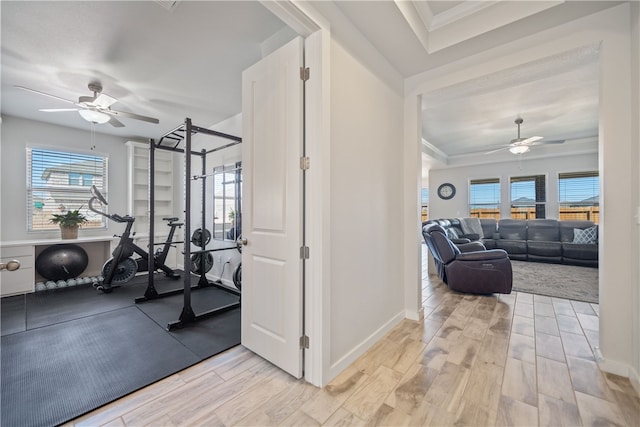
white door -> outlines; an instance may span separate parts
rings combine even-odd
[[[243,72],[243,138],[242,147],[243,169],[243,189],[242,236],[247,241],[242,253],[242,344],[251,350],[297,378],[302,376],[302,352],[300,348],[300,338],[302,331],[302,273],[300,251],[302,243],[302,172],[300,168],[300,158],[302,154],[303,118],[303,82],[300,76],[303,54],[303,39],[296,38]]]

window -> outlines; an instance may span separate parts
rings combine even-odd
[[[422,188],[421,191],[421,221],[423,222],[428,220],[428,203],[429,193],[428,188]]]
[[[492,179],[470,180],[469,197],[469,212],[471,217],[484,218],[491,218],[500,219],[500,182],[498,178]]]
[[[45,149],[27,148],[27,205],[28,231],[53,230],[59,227],[50,222],[52,214],[78,209],[88,217],[89,221],[82,228],[99,228],[106,227],[106,218],[87,210],[87,204],[90,197],[89,187],[94,183],[106,198],[107,166],[107,158],[100,156],[67,152]]]
[[[544,219],[546,216],[546,200],[545,175],[536,175],[534,176],[512,177],[510,182],[511,202],[511,218],[518,219]]]
[[[236,164],[216,167],[213,171],[214,181],[214,238],[222,240],[236,240],[241,234],[241,201],[242,187],[241,162],[237,162]]]
[[[596,170],[591,172],[560,173],[558,177],[559,193],[559,219],[564,220],[590,220],[596,223],[599,223],[599,199],[600,195],[599,182],[599,174]]]

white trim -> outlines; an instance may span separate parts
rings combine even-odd
[[[449,156],[444,152],[437,147],[433,145],[423,138],[422,137],[421,143],[422,141],[422,152],[427,155],[445,164],[449,164],[448,163]]]
[[[306,190],[307,224],[307,245],[310,249],[310,257],[306,264],[305,286],[306,290],[305,313],[305,332],[310,341],[310,348],[305,353],[305,380],[316,386],[323,386],[328,382],[326,372],[330,357],[330,288],[328,284],[331,276],[330,255],[330,124],[330,52],[331,36],[329,23],[309,3],[290,0],[281,2],[261,1],[264,6],[305,39],[305,67],[310,67],[310,78],[305,84],[305,98],[306,117],[311,119],[305,123],[307,151],[306,155],[310,158],[311,166],[307,174]]]
[[[409,309],[405,310],[405,318],[409,320],[418,321],[423,321],[424,319],[424,308],[421,308],[421,309],[417,311],[413,310],[409,310]]]
[[[500,2],[496,1],[490,1],[486,0],[481,2],[464,2],[457,5],[450,9],[435,15],[432,19],[430,25],[428,27],[429,31],[433,31],[469,17]]]
[[[322,28],[305,12],[300,9],[297,5],[290,1],[283,1],[261,0],[260,3],[291,28],[299,35],[305,38],[314,33]]]
[[[329,360],[330,326],[330,258],[331,237],[330,230],[330,138],[329,109],[330,89],[329,54],[330,36],[328,31],[323,30],[309,36],[305,41],[305,67],[310,67],[310,78],[305,84],[305,102],[306,156],[310,158],[310,167],[307,173],[305,194],[306,202],[306,243],[311,252],[310,259],[306,263],[305,276],[305,333],[310,339],[310,347],[305,353],[305,380],[317,386],[324,386],[325,360]]]

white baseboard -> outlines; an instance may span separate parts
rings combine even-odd
[[[232,280],[224,278],[222,280],[220,277],[210,273],[206,273],[205,276],[208,280],[216,282],[221,281],[222,284],[229,288],[234,289],[232,290],[237,290]],[[185,271],[182,264],[178,264],[176,268],[180,270]]]
[[[616,375],[628,378],[636,391],[640,394],[640,375],[634,368],[626,364],[604,358],[597,347],[596,350],[596,359],[599,367],[602,371]]]
[[[405,310],[405,318],[415,321],[423,321],[424,319],[424,309],[422,306],[419,311],[411,310]]]
[[[635,370],[635,369],[631,368],[629,369],[630,373],[629,378],[631,383],[638,395],[640,395],[640,373]]]
[[[329,371],[325,377],[323,383],[326,384],[338,375],[368,350],[376,343],[387,333],[401,322],[405,317],[405,312],[403,311],[396,314],[381,327],[353,348],[346,354],[330,366]]]

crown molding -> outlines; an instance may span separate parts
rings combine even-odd
[[[422,139],[422,152],[432,158],[446,165],[448,162],[449,156],[444,152],[437,147],[433,145],[423,138]]]
[[[527,2],[480,1],[466,1],[450,9],[438,14],[434,14],[427,1],[411,0],[393,0],[396,6],[427,53],[431,54],[448,47],[458,44],[548,9],[562,4],[565,0],[558,0]]]

